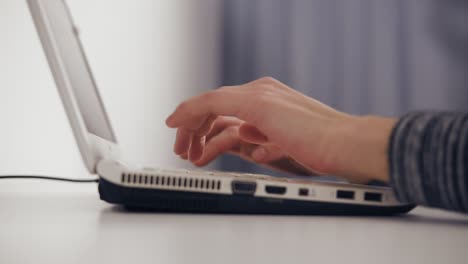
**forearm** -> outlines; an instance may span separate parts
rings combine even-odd
[[[455,113],[410,113],[402,118],[394,128],[390,139],[388,160],[389,162],[390,182],[400,201],[459,211],[468,212],[468,115]]]

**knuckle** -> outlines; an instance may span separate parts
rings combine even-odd
[[[272,94],[270,91],[261,91],[256,95],[254,100],[255,102],[255,107],[263,107],[271,101],[273,95]]]
[[[217,127],[222,125],[223,121],[224,116],[223,118],[223,116],[219,116],[215,118],[212,123],[210,128],[213,129],[217,128]]]
[[[276,79],[272,78],[274,77],[268,76],[264,76],[266,77],[262,77],[258,79],[258,82],[270,84],[276,83]]]
[[[260,83],[258,83],[253,87],[255,92],[257,96],[264,96],[262,95],[271,96],[276,93],[277,93],[276,84],[264,82]]]
[[[229,90],[233,88],[232,86],[224,86],[220,87],[214,91],[224,91]]]
[[[202,127],[194,131],[194,136],[198,137],[202,137],[206,135],[208,130],[206,127]]]
[[[238,127],[236,126],[233,126],[226,128],[225,133],[229,136],[234,137],[238,135]]]
[[[272,90],[272,86],[269,84],[263,83],[261,83],[255,86],[255,90],[260,93],[264,92],[264,93],[268,92]]]
[[[217,92],[215,91],[209,91],[204,93],[200,96],[203,101],[209,101],[213,100],[216,95]]]

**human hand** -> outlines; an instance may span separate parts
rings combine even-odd
[[[396,120],[376,117],[358,117],[337,111],[288,87],[279,81],[267,77],[239,86],[223,87],[192,98],[180,104],[172,115],[165,122],[170,127],[178,129],[174,149],[175,153],[199,166],[204,165],[222,153],[227,152],[235,153],[244,158],[279,169],[292,172],[296,169],[310,173],[332,174],[346,178],[353,182],[363,183],[375,179],[388,181],[388,168],[386,151],[390,134]],[[287,166],[277,166],[274,161],[291,161]]]
[[[255,128],[250,127],[246,122],[235,117],[219,116],[213,123],[212,127],[205,137],[205,145],[203,149],[203,153],[198,160],[191,155],[193,164],[197,166],[205,166],[219,156],[225,153],[233,154],[249,161],[254,162],[273,169],[299,175],[312,175],[317,174],[309,168],[299,163],[285,153],[277,146],[269,142],[264,135]],[[184,159],[188,159],[189,151],[175,148],[175,151]]]

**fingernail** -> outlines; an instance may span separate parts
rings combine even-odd
[[[262,147],[259,147],[253,151],[252,154],[252,158],[257,161],[259,161],[263,160],[266,156],[267,154],[266,150]]]

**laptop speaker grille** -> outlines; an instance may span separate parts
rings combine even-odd
[[[213,180],[201,178],[197,179],[190,178],[178,176],[160,175],[139,174],[121,173],[121,183],[153,186],[159,186],[174,187],[183,189],[187,189],[216,190],[221,190],[221,180]]]

